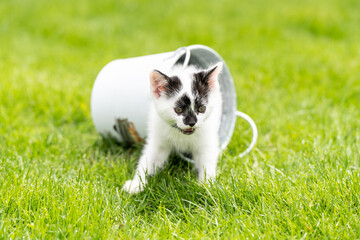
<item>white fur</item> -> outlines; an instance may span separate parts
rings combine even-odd
[[[169,76],[178,76],[182,83],[182,88],[180,92],[170,99],[164,96],[156,97],[152,94],[152,102],[149,116],[147,142],[143,150],[134,178],[125,182],[123,189],[130,193],[137,193],[143,190],[147,182],[147,176],[155,174],[157,170],[162,168],[166,162],[171,152],[175,151],[183,153],[192,153],[195,167],[197,171],[199,181],[204,182],[208,181],[216,176],[216,168],[219,152],[220,152],[218,134],[222,110],[222,105],[220,89],[217,79],[217,77],[222,68],[222,64],[219,63],[213,75],[216,77],[214,87],[209,95],[205,113],[196,115],[198,120],[195,126],[195,132],[190,135],[186,135],[170,125],[176,123],[179,128],[186,129],[181,117],[176,114],[173,109],[175,103],[181,95],[185,93],[190,97],[192,109],[194,106],[194,101],[195,97],[191,91],[192,77],[195,72],[201,71],[193,67],[188,67],[185,69],[178,67],[172,69],[164,73]]]

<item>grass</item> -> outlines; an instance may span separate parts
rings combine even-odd
[[[355,239],[360,237],[360,152],[360,83],[360,29],[359,0],[281,1],[189,1],[93,1],[44,1],[14,0],[1,2],[0,12],[0,235],[2,239],[118,238],[123,239],[218,239],[270,239]],[[140,146],[129,149],[101,139],[93,125],[89,107],[92,85],[99,70],[111,60],[170,51],[190,44],[205,44],[218,51],[225,60],[233,75],[237,92],[238,109],[249,114],[257,123],[260,136],[256,149],[242,160],[235,157],[250,143],[251,133],[246,123],[238,120],[232,140],[219,161],[217,182],[209,186],[198,185],[191,166],[176,157],[172,158],[169,165],[156,177],[151,179],[149,187],[142,193],[133,197],[120,191],[122,184],[134,174],[134,169],[141,150]]]

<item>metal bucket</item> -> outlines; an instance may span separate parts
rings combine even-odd
[[[96,79],[93,88],[91,98],[91,110],[92,116],[96,129],[102,136],[112,138],[119,142],[134,143],[140,141],[146,137],[148,111],[150,107],[150,96],[149,73],[154,69],[158,69],[167,68],[177,64],[188,65],[193,65],[205,69],[221,61],[223,62],[223,70],[219,76],[219,80],[222,97],[222,108],[223,110],[219,132],[219,137],[221,149],[225,149],[229,142],[233,133],[237,116],[244,114],[237,111],[236,102],[236,95],[233,80],[229,70],[225,62],[217,52],[207,46],[199,45],[186,46],[171,52],[132,58],[115,60],[109,63],[101,70]],[[246,152],[250,151],[256,141],[257,135],[256,127],[250,117],[243,115],[253,128],[253,139],[252,143]]]

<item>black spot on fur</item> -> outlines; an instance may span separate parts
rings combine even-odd
[[[167,79],[168,83],[166,87],[166,95],[169,97],[175,96],[182,88],[182,84],[180,80],[177,76],[172,76]]]
[[[183,94],[175,104],[175,107],[179,107],[183,109],[183,112],[178,115],[182,115],[184,114],[186,110],[191,110],[191,102],[189,97],[185,94]]]
[[[208,95],[210,91],[210,89],[209,78],[211,74],[216,68],[215,66],[214,68],[208,71],[202,71],[194,74],[194,78],[192,86],[192,93],[194,94],[195,98],[195,106],[198,107],[204,105],[208,102]]]

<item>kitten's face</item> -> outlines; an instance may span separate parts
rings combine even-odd
[[[189,135],[193,134],[196,130],[202,126],[212,111],[216,103],[212,97],[215,93],[219,93],[218,76],[222,68],[222,64],[221,63],[207,70],[197,70],[181,69],[168,74],[155,70],[150,74],[150,78],[152,97],[157,111],[159,115],[164,121],[184,134]]]

